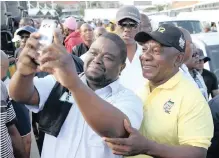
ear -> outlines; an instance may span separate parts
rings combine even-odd
[[[184,54],[182,53],[178,53],[180,54],[176,56],[176,59],[174,65],[176,67],[180,67],[183,63],[184,58]]]
[[[122,63],[120,70],[119,75],[121,75],[121,73],[124,69],[126,67],[126,63],[124,63],[123,65]]]

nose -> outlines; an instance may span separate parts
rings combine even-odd
[[[100,55],[98,55],[94,57],[93,62],[97,64],[102,64],[103,60],[102,62],[102,56]]]
[[[131,27],[124,27],[124,32],[130,32],[131,31]]]
[[[150,52],[150,50],[146,51],[148,52],[143,52],[140,56],[140,60],[149,61],[153,60],[153,56],[152,55]]]

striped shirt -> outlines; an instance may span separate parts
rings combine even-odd
[[[9,99],[6,87],[2,81],[1,82],[1,97],[0,114],[0,157],[3,158],[14,158],[12,144],[11,139],[9,135],[7,126],[10,126],[13,121],[14,121],[16,116],[13,108],[9,100]]]

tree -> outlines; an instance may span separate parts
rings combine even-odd
[[[62,12],[62,9],[65,9],[63,7],[57,4],[55,8],[55,9],[59,16],[61,16]]]
[[[157,11],[161,11],[165,10],[166,5],[156,5]]]

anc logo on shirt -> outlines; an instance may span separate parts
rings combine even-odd
[[[163,108],[166,113],[170,114],[171,110],[171,109],[174,105],[174,102],[173,102],[171,100],[167,101],[164,105]]]

